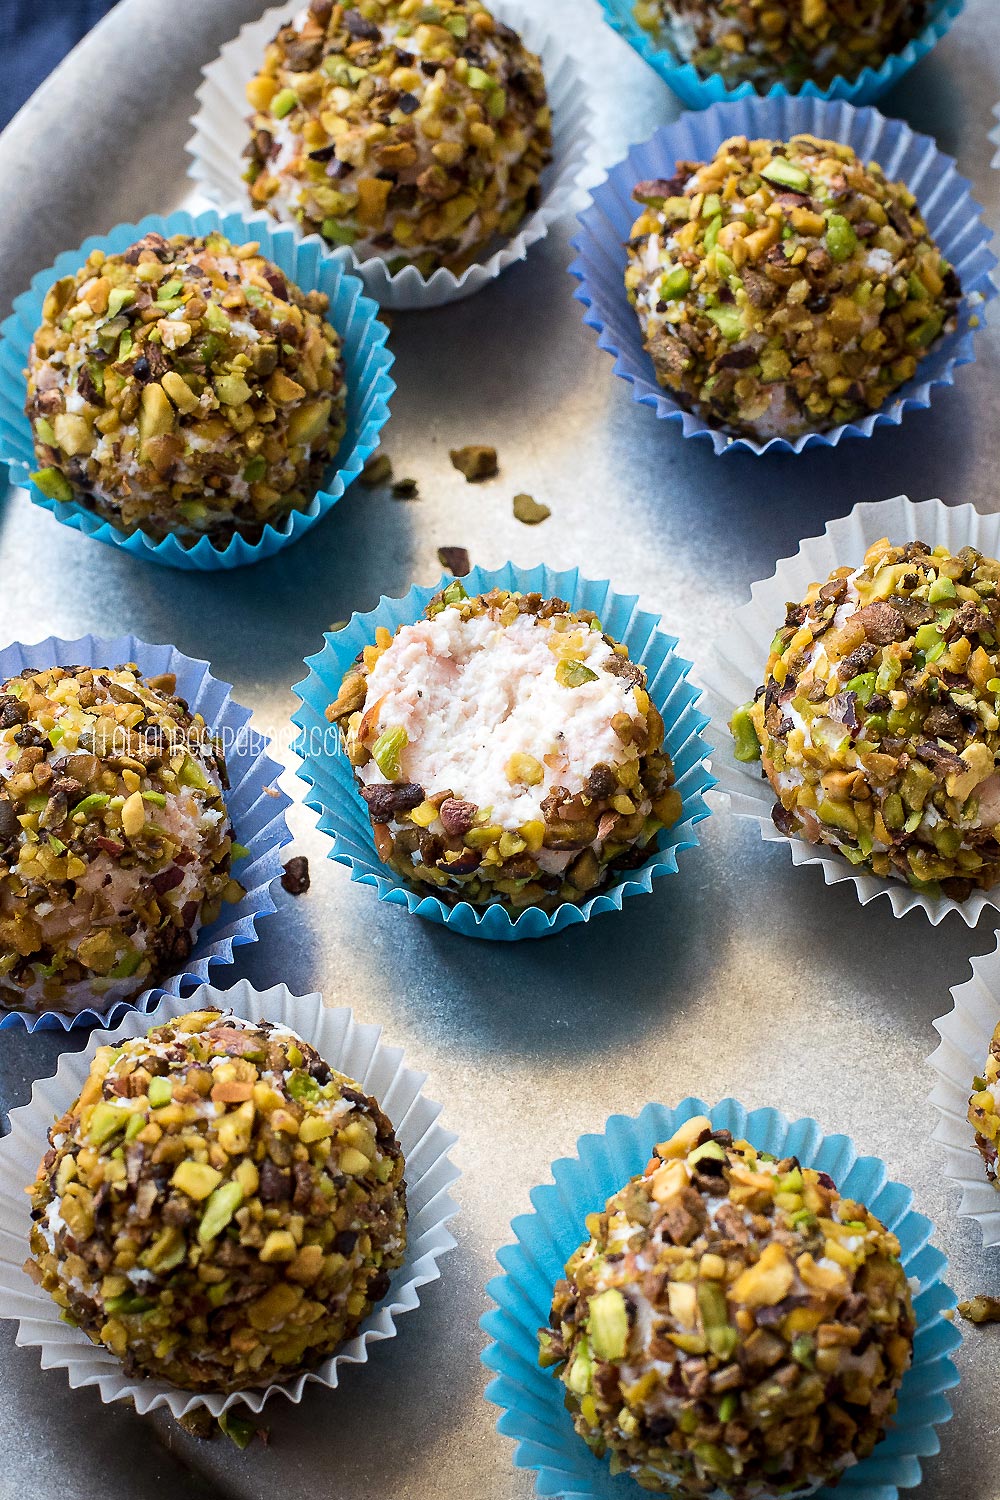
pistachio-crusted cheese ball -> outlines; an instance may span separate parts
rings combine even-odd
[[[50,499],[81,502],[125,533],[140,530],[158,540],[171,533],[188,545],[205,535],[222,544],[237,533],[256,540],[266,523],[277,523],[309,503],[345,432],[345,381],[340,338],[325,318],[329,299],[319,292],[302,293],[253,243],[235,245],[216,232],[201,239],[150,232],[118,256],[94,250],[76,275],[63,277],[49,290],[29,357],[27,405],[40,470],[31,477]]]
[[[645,690],[645,671],[603,629],[591,610],[574,612],[564,601],[496,590],[473,599],[457,580],[431,601],[424,618],[391,634],[383,626],[346,677],[327,717],[339,726],[373,825],[379,857],[408,882],[447,901],[551,909],[563,901],[579,902],[606,883],[615,871],[635,868],[645,860],[657,831],[677,820],[682,807],[669,756],[663,746],[664,723]]]
[[[98,1049],[81,1095],[49,1132],[50,1145],[33,1186],[30,1273],[90,1338],[118,1355],[130,1375],[160,1378],[187,1390],[226,1392],[286,1378],[332,1354],[386,1294],[407,1243],[404,1162],[390,1121],[353,1081],[329,1067],[307,1043],[285,1027],[208,1010],[173,1019],[141,1037]]]
[[[696,1116],[656,1150],[643,1175],[635,1177],[586,1220],[589,1237],[570,1259],[554,1294],[550,1326],[540,1332],[540,1363],[557,1367],[576,1430],[599,1457],[610,1456],[612,1473],[631,1473],[644,1489],[661,1493],[749,1500],[765,1494],[803,1494],[836,1481],[848,1467],[872,1453],[895,1409],[897,1390],[913,1356],[914,1316],[898,1240],[862,1205],[842,1198],[827,1174],[801,1167],[795,1158],[775,1160]]]
[[[994,769],[1000,745],[1000,597],[1000,564],[966,546],[957,555],[916,542],[896,547],[885,538],[869,549],[860,568],[838,568],[825,583],[812,585],[801,604],[789,604],[784,626],[776,633],[757,700],[737,713],[732,724],[739,758],[749,760],[758,755],[779,800],[772,815],[781,832],[838,848],[853,864],[883,876],[902,876],[919,889],[963,900],[975,887],[990,888],[1000,877],[1000,776]]]
[[[77,1011],[129,999],[183,967],[201,925],[215,920],[224,899],[238,899],[243,890],[230,875],[233,840],[224,794],[228,782],[222,749],[209,734],[204,720],[175,695],[173,675],[144,679],[135,663],[109,668],[63,667],[24,672],[0,685],[0,1009]]]
[[[901,183],[887,182],[878,164],[863,165],[848,146],[799,134],[786,143],[735,137],[723,142],[711,163],[680,162],[672,180],[638,183],[634,196],[646,207],[632,228],[625,279],[658,380],[685,407],[723,431],[765,440],[820,432],[878,410],[894,390],[915,375],[920,359],[941,334],[954,330],[961,293],[959,280],[930,237],[912,193]]]
[[[973,1092],[969,1099],[968,1119],[975,1131],[976,1145],[984,1160],[987,1178],[996,1186],[998,1182],[998,1158],[1000,1154],[1000,1025],[998,1025],[992,1039],[983,1074],[973,1080]]]
[[[248,178],[252,203],[335,244],[352,245],[359,258],[386,257],[392,270],[414,263],[425,276],[442,266],[460,273],[497,236],[510,236],[539,199],[541,174],[551,156],[551,117],[540,59],[524,47],[518,34],[476,0],[362,0],[355,6],[312,0],[311,7],[279,31],[247,93],[253,109]]]
[[[638,0],[633,9],[637,20],[660,44],[669,47],[682,62],[690,62],[705,77],[719,75],[731,87],[748,80],[763,93],[777,81],[796,89],[809,79],[824,88],[838,75],[853,81],[865,67],[878,68],[886,57],[904,47],[922,28],[927,14],[926,0]]]

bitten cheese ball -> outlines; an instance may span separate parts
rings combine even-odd
[[[837,849],[855,866],[880,876],[904,877],[917,889],[963,901],[975,888],[990,888],[1000,877],[1000,775],[994,770],[1000,746],[1000,564],[967,546],[956,555],[916,542],[894,547],[884,538],[869,549],[860,567],[840,567],[822,584],[813,584],[800,604],[792,603],[775,637],[757,699],[732,720],[738,758],[750,760],[759,755],[778,799],[772,816],[780,831]]]
[[[351,245],[359,258],[385,257],[392,272],[412,263],[426,276],[441,266],[460,273],[497,237],[510,237],[539,200],[541,175],[552,154],[551,119],[541,62],[478,0],[361,0],[356,6],[313,0],[309,9],[279,31],[247,93],[254,111],[247,178],[252,203],[337,245]]]
[[[976,1146],[983,1158],[987,1178],[996,1187],[998,1183],[998,1158],[1000,1154],[1000,1023],[993,1036],[982,1076],[975,1078],[969,1102],[968,1119],[975,1132]]]
[[[449,903],[502,904],[514,911],[583,901],[620,871],[637,867],[648,858],[660,829],[680,817],[681,799],[663,742],[664,724],[646,690],[646,673],[588,610],[574,611],[564,601],[497,590],[471,599],[457,579],[432,600],[423,619],[390,632],[382,626],[347,675],[328,716],[338,727],[371,819],[380,858],[410,884]]]
[[[888,56],[902,49],[921,29],[928,15],[925,0],[637,0],[633,10],[638,22],[660,44],[673,50],[681,62],[691,62],[703,77],[721,76],[730,88],[749,80],[761,93],[779,82],[794,90],[809,80],[825,89],[838,75],[853,81],[864,68],[878,69]]]
[[[285,1379],[333,1354],[388,1292],[392,1272],[402,1264],[406,1241],[405,1164],[391,1125],[377,1104],[288,1028],[209,1010],[170,1020],[141,1037],[98,1048],[81,1095],[49,1132],[50,1145],[31,1191],[33,1224],[27,1270],[92,1340],[118,1355],[129,1375],[162,1379],[186,1390],[230,1392]]]
[[[599,1457],[610,1457],[612,1473],[630,1473],[648,1492],[748,1500],[764,1494],[800,1494],[837,1481],[850,1466],[869,1455],[883,1436],[912,1355],[914,1316],[898,1240],[861,1204],[842,1198],[830,1177],[789,1158],[778,1161],[696,1116],[657,1148],[647,1167],[587,1219],[588,1237],[567,1263],[566,1278],[555,1286],[550,1326],[540,1332],[540,1363],[557,1371],[576,1430]]]
[[[914,376],[927,349],[956,326],[961,284],[928,233],[913,195],[903,183],[889,183],[877,163],[863,164],[848,146],[802,134],[786,142],[730,137],[709,163],[679,162],[673,179],[639,182],[633,194],[646,207],[632,228],[625,280],[657,378],[681,405],[723,432],[764,441],[821,432],[879,410],[893,391]]]
[[[228,781],[223,751],[201,718],[175,695],[173,674],[145,679],[133,663],[109,668],[60,667],[24,672],[0,685],[0,1008],[71,1013],[128,999],[182,969],[202,925],[214,921],[224,900],[238,900],[244,891],[229,874],[234,844],[225,798]]]
[[[253,243],[234,245],[217,232],[200,239],[149,232],[120,255],[94,250],[76,275],[63,277],[48,292],[29,357],[27,405],[40,470],[31,477],[47,498],[63,502],[78,501],[127,534],[139,530],[158,541],[171,534],[188,546],[205,536],[224,546],[236,533],[256,541],[267,523],[275,524],[309,504],[345,433],[345,379],[340,337],[325,319],[329,299],[319,292],[302,293]]]

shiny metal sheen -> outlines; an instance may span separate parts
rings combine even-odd
[[[862,911],[850,887],[832,889],[722,810],[700,829],[704,846],[681,857],[681,873],[613,915],[545,942],[485,947],[382,905],[324,858],[327,847],[300,806],[290,820],[312,867],[312,892],[280,904],[233,972],[346,1001],[404,1047],[460,1135],[460,1246],[414,1316],[333,1394],[313,1388],[301,1406],[269,1405],[270,1447],[195,1443],[161,1417],[145,1422],[68,1385],[0,1329],[0,1495],[89,1500],[177,1495],[346,1500],[526,1500],[533,1492],[482,1398],[480,1313],[495,1251],[551,1161],[612,1113],[697,1093],[812,1114],[884,1158],[935,1220],[959,1293],[1000,1292],[1000,1261],[981,1252],[977,1230],[953,1219],[957,1193],[940,1178],[925,1058],[969,955],[993,946],[989,928],[893,919],[885,901]],[[567,225],[482,295],[449,309],[394,318],[399,389],[386,442],[398,472],[418,478],[422,499],[403,504],[356,489],[305,543],[250,572],[201,576],[145,567],[58,526],[17,491],[0,500],[0,639],[129,629],[210,659],[270,734],[281,732],[294,703],[289,689],[330,623],[438,575],[437,546],[467,545],[474,561],[573,564],[643,598],[698,663],[757,577],[857,501],[904,492],[998,508],[1000,321],[979,340],[979,361],[900,428],[795,458],[718,458],[632,402],[573,302]],[[0,139],[0,301],[3,311],[35,271],[91,233],[186,197],[184,146],[200,65],[262,5],[247,0],[125,0],[67,61]],[[1000,10],[993,0],[972,0],[949,36],[884,104],[957,155],[995,229],[1000,213],[1000,173],[990,172],[989,111],[1000,94]],[[538,0],[575,31],[595,100],[604,166],[678,111],[671,94],[606,26],[589,0]],[[995,1414],[996,1333],[971,1329],[959,1358],[963,1379],[940,1455],[926,1462],[926,1500],[995,1500],[1000,1434]],[[51,1072],[64,1038],[0,1033],[0,1096],[6,1108],[24,1101],[32,1079]],[[502,461],[501,479],[472,489],[448,465],[449,446],[494,441]],[[512,519],[511,497],[521,490],[552,506],[552,518],[532,531]]]

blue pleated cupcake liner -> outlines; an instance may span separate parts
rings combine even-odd
[[[701,692],[686,679],[692,664],[676,654],[677,640],[658,629],[659,617],[638,609],[637,597],[614,594],[609,583],[586,581],[576,569],[560,572],[541,566],[525,569],[510,564],[493,571],[475,568],[461,582],[471,596],[499,588],[565,598],[573,609],[591,609],[598,615],[606,632],[627,645],[632,660],[647,667],[649,696],[664,718],[666,747],[671,756],[684,806],[675,826],[661,831],[644,866],[619,876],[617,883],[580,904],[563,903],[552,914],[530,907],[514,918],[499,904],[479,909],[464,901],[450,907],[436,897],[411,890],[377,855],[367,808],[357,789],[353,770],[340,748],[338,731],[326,721],[325,710],[337,697],[344,674],[381,625],[394,634],[399,625],[417,621],[434,595],[451,580],[447,577],[431,587],[414,586],[403,599],[383,598],[375,610],[353,617],[343,630],[326,635],[323,650],[306,660],[310,676],[292,689],[302,702],[292,719],[301,732],[294,748],[302,763],[298,773],[311,789],[304,801],[319,814],[319,828],[334,840],[330,858],[350,868],[353,881],[375,887],[379,899],[467,936],[503,940],[544,937],[604,912],[619,911],[626,896],[651,892],[653,879],[677,872],[679,852],[698,844],[693,825],[710,815],[703,795],[716,782],[706,764],[707,748],[701,733],[708,720],[694,706]]]
[[[0,651],[0,683],[24,671],[59,665],[106,667],[134,661],[144,676],[176,673],[176,693],[203,717],[210,731],[226,737],[226,762],[231,787],[224,793],[235,840],[250,852],[242,861],[234,861],[233,874],[247,891],[238,903],[224,905],[218,920],[200,931],[183,971],[130,1001],[118,1001],[102,1011],[97,1003],[73,1016],[54,1012],[0,1011],[0,1030],[23,1025],[28,1031],[69,1029],[96,1024],[116,1026],[130,1010],[149,1011],[166,995],[180,996],[207,979],[212,966],[233,963],[235,948],[257,941],[256,922],[276,910],[270,887],[282,874],[281,848],[291,841],[284,814],[292,802],[275,784],[283,768],[268,756],[269,740],[249,726],[251,711],[231,699],[231,686],[211,675],[208,662],[188,657],[170,645],[150,645],[130,635],[107,639],[88,635],[73,641],[52,637],[33,645],[13,644]]]
[[[61,253],[52,267],[35,275],[29,289],[15,300],[11,316],[0,326],[0,461],[9,464],[11,482],[28,487],[32,499],[65,525],[144,560],[185,570],[204,571],[227,570],[257,563],[297,541],[332,509],[377,447],[395,385],[389,373],[394,358],[386,346],[388,331],[378,320],[378,305],[365,295],[361,281],[340,263],[324,255],[318,241],[304,243],[292,229],[279,227],[265,214],[219,213],[213,209],[193,215],[180,210],[167,216],[149,215],[136,224],[121,224],[106,235],[89,237],[79,249]],[[236,535],[220,548],[206,536],[186,547],[173,534],[157,542],[139,530],[127,535],[77,502],[59,502],[42,495],[28,476],[37,467],[30,424],[24,412],[28,356],[48,289],[58,278],[75,273],[95,248],[119,254],[149,231],[202,236],[218,230],[235,243],[260,242],[261,253],[276,263],[289,279],[305,291],[321,291],[331,299],[327,317],[342,338],[347,390],[347,429],[336,456],[323,476],[322,486],[303,511],[294,511],[277,525],[267,524],[257,543]]]
[[[710,440],[716,452],[799,452],[814,446],[836,446],[844,437],[869,438],[879,425],[900,425],[906,410],[929,407],[934,388],[953,383],[955,369],[975,360],[973,333],[984,321],[984,304],[998,293],[989,273],[998,262],[988,247],[992,237],[966,179],[930,137],[914,133],[903,121],[887,119],[873,108],[858,109],[847,103],[785,96],[717,104],[699,114],[687,114],[630,151],[593,193],[590,206],[579,216],[582,229],[572,243],[578,255],[569,271],[581,284],[574,294],[587,310],[583,321],[598,332],[598,346],[615,356],[615,373],[631,384],[634,401],[653,408],[658,416],[681,424],[683,436]],[[746,437],[731,437],[685,409],[658,383],[652,361],[644,349],[639,320],[625,292],[626,242],[640,210],[631,193],[638,181],[673,176],[678,160],[710,161],[723,140],[736,135],[784,140],[798,133],[809,133],[851,146],[863,161],[877,160],[889,180],[903,180],[915,194],[931,235],[962,281],[963,295],[955,331],[938,340],[922,359],[914,378],[892,393],[880,411],[822,433],[805,433],[791,442],[781,437],[761,443]]]
[[[933,1224],[911,1208],[911,1190],[890,1180],[881,1159],[859,1156],[852,1141],[844,1135],[825,1135],[813,1118],[790,1121],[774,1108],[750,1110],[731,1098],[712,1107],[689,1097],[675,1108],[650,1103],[638,1117],[611,1116],[603,1133],[581,1136],[575,1157],[557,1160],[551,1168],[554,1183],[536,1187],[530,1194],[534,1212],[516,1217],[511,1226],[517,1242],[498,1251],[502,1272],[485,1289],[496,1306],[480,1322],[491,1341],[481,1358],[493,1375],[485,1397],[501,1409],[497,1430],[516,1441],[514,1466],[534,1471],[537,1495],[577,1500],[632,1500],[641,1492],[629,1475],[612,1478],[607,1462],[596,1459],[575,1431],[564,1403],[562,1382],[537,1364],[537,1331],[548,1324],[554,1285],[563,1275],[565,1263],[586,1237],[585,1216],[603,1208],[609,1197],[646,1166],[654,1146],[694,1115],[707,1114],[715,1129],[724,1129],[777,1157],[796,1156],[802,1164],[828,1173],[844,1196],[862,1202],[900,1239],[902,1264],[913,1286],[917,1325],[913,1363],[902,1383],[897,1411],[887,1435],[868,1459],[846,1470],[836,1488],[817,1491],[817,1500],[896,1500],[900,1490],[915,1487],[921,1480],[921,1460],[940,1451],[937,1427],[953,1415],[945,1393],[959,1382],[952,1354],[962,1339],[947,1315],[956,1299],[943,1279],[948,1261],[930,1242]]]
[[[878,68],[866,67],[852,81],[839,75],[823,89],[810,79],[792,90],[785,83],[775,83],[766,92],[766,98],[794,97],[841,101],[862,105],[874,103],[908,73],[913,66],[930,52],[947,32],[964,7],[966,0],[934,0],[927,23],[920,33],[898,52],[887,56]],[[682,63],[669,46],[659,45],[656,38],[637,23],[634,13],[634,0],[599,0],[607,22],[658,74],[689,109],[700,110],[719,102],[748,97],[758,97],[754,85],[748,81],[729,87],[718,74],[703,76],[690,62]]]

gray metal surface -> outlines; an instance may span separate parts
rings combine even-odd
[[[954,918],[935,931],[917,916],[896,922],[884,901],[862,911],[849,887],[826,889],[817,870],[793,870],[788,855],[718,809],[675,877],[613,915],[540,944],[480,946],[381,905],[333,864],[300,807],[290,821],[313,870],[313,891],[281,906],[231,974],[323,991],[401,1043],[460,1134],[460,1246],[414,1316],[333,1394],[314,1389],[297,1409],[278,1399],[267,1408],[272,1442],[240,1453],[223,1439],[206,1446],[69,1387],[0,1329],[0,1496],[141,1499],[169,1495],[387,1500],[526,1500],[533,1492],[482,1398],[479,1319],[495,1252],[550,1162],[611,1114],[692,1092],[809,1113],[883,1157],[934,1220],[959,1293],[1000,1292],[1000,1264],[954,1216],[956,1193],[940,1179],[925,1058],[968,956],[993,946],[988,921],[971,934]],[[419,478],[422,499],[406,505],[354,491],[305,543],[250,572],[197,576],[146,567],[59,526],[16,491],[0,501],[0,640],[128,629],[210,659],[269,733],[283,735],[302,661],[331,622],[437,576],[436,547],[465,544],[476,561],[576,564],[657,608],[697,664],[759,575],[855,502],[903,492],[998,508],[1000,320],[979,342],[979,362],[900,429],[793,459],[717,458],[634,404],[572,302],[567,226],[482,296],[447,310],[395,317],[398,390],[386,443],[400,472]],[[0,309],[59,251],[125,218],[176,205],[187,192],[183,146],[200,64],[262,6],[258,0],[124,0],[0,138]],[[972,0],[950,36],[886,102],[957,156],[997,228],[1000,174],[989,171],[990,107],[999,96],[1000,14],[994,0]],[[677,111],[670,92],[603,26],[590,0],[544,0],[580,39],[606,166]],[[963,1377],[941,1454],[925,1464],[926,1500],[993,1500],[1000,1492],[1000,1430],[995,1419],[996,1332],[971,1330],[959,1358]],[[0,1033],[0,1102],[11,1108],[54,1066],[63,1037]],[[472,490],[448,466],[448,446],[495,441],[503,477]],[[552,519],[530,531],[511,518],[510,497],[524,489],[552,506]]]

